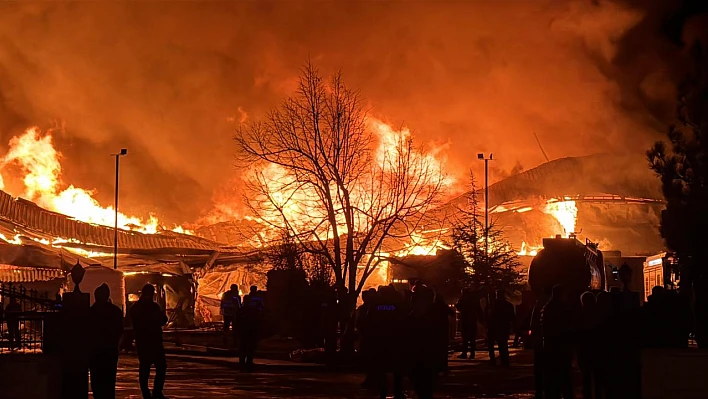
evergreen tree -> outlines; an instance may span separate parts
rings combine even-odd
[[[693,294],[696,323],[696,339],[700,347],[707,345],[705,337],[708,327],[708,244],[708,151],[708,62],[706,51],[698,43],[693,47],[692,55],[695,69],[679,88],[679,105],[677,113],[678,123],[670,127],[668,133],[669,145],[662,141],[656,143],[647,153],[650,166],[657,174],[661,180],[662,190],[666,200],[666,208],[662,213],[660,231],[669,249],[675,252],[679,260],[680,270],[680,290],[685,297]]]
[[[452,232],[452,247],[463,256],[466,266],[465,285],[481,289],[487,292],[492,292],[499,289],[509,291],[516,289],[521,283],[521,276],[518,270],[520,263],[517,255],[513,248],[506,238],[502,230],[495,225],[495,221],[491,219],[487,229],[488,245],[488,253],[485,253],[485,242],[484,209],[480,207],[474,175],[470,176],[471,195],[467,207],[459,210]]]

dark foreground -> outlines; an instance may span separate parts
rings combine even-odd
[[[165,393],[167,397],[176,399],[201,398],[377,398],[376,393],[361,388],[362,374],[352,371],[341,371],[333,372],[322,368],[282,364],[263,365],[252,374],[240,373],[235,366],[226,362],[199,362],[169,358],[168,371]],[[529,398],[532,384],[530,359],[523,353],[517,353],[516,362],[508,369],[492,367],[482,358],[478,361],[452,361],[449,375],[442,377],[437,398]],[[120,362],[117,398],[141,399],[137,381],[137,359],[133,357],[123,357]]]

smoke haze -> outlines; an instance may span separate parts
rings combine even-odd
[[[450,167],[463,178],[470,167],[477,169],[476,152],[494,152],[496,178],[544,163],[534,131],[550,159],[602,152],[642,152],[663,133],[673,110],[674,88],[682,67],[677,42],[682,36],[683,17],[677,17],[675,32],[666,32],[665,16],[679,7],[655,5],[650,9],[632,8],[632,2],[542,0],[491,2],[166,2],[0,3],[0,146],[29,126],[54,127],[57,147],[64,155],[64,180],[84,188],[97,188],[99,202],[112,203],[113,161],[108,155],[125,146],[130,152],[121,165],[122,209],[129,213],[155,212],[168,222],[191,222],[213,207],[212,198],[224,200],[234,184],[232,133],[240,121],[258,118],[292,90],[300,67],[309,56],[325,75],[341,69],[349,86],[359,88],[374,116],[396,125],[403,123],[415,132],[417,139],[445,147]]]

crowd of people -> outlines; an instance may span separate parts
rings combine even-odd
[[[449,346],[451,334],[451,320],[454,320],[455,312],[436,291],[418,280],[411,283],[410,289],[400,292],[391,285],[367,290],[362,293],[363,304],[356,310],[356,325],[360,338],[359,347],[363,366],[367,374],[363,385],[377,389],[381,398],[385,398],[388,393],[388,377],[392,376],[394,398],[404,398],[403,379],[407,377],[419,398],[432,398],[437,376],[447,371]],[[465,290],[456,306],[460,313],[460,323],[463,339],[463,358],[474,357],[478,322],[483,322],[487,329],[488,345],[491,361],[495,362],[494,347],[498,347],[502,365],[509,365],[508,339],[514,328],[514,308],[500,291],[483,308],[479,296],[472,291]]]
[[[641,307],[639,294],[630,290],[631,271],[628,267],[620,270],[623,288],[615,287],[609,292],[574,292],[559,284],[538,300],[532,314],[530,324],[531,337],[534,353],[535,397],[539,399],[575,398],[572,368],[574,358],[582,376],[582,393],[584,399],[633,399],[642,397],[641,362],[642,348],[673,347],[685,347],[688,343],[688,326],[685,315],[686,306],[682,306],[676,291],[668,291],[661,287],[655,287],[646,305]]]
[[[476,290],[464,289],[455,306],[459,316],[440,294],[419,280],[413,280],[407,290],[397,290],[393,284],[361,292],[362,303],[356,310],[353,326],[359,339],[359,358],[366,373],[365,387],[377,390],[381,398],[387,397],[391,378],[394,398],[404,398],[403,385],[406,378],[419,399],[432,398],[438,376],[447,371],[450,342],[455,332],[455,319],[461,338],[459,359],[474,359],[477,354],[477,339],[484,336],[491,365],[497,365],[497,351],[503,368],[510,365],[509,344],[512,333],[516,344],[523,331],[528,333],[527,344],[533,348],[535,390],[537,399],[574,399],[573,360],[581,371],[583,399],[641,398],[641,352],[643,348],[687,347],[690,328],[688,307],[675,291],[655,286],[643,307],[638,293],[630,291],[631,270],[622,267],[619,276],[623,284],[607,292],[578,292],[558,284],[531,301],[527,297],[516,307],[508,301],[503,291],[483,294]],[[88,355],[92,391],[95,399],[114,398],[119,350],[124,323],[122,310],[110,302],[110,288],[104,283],[94,291],[95,302],[88,311],[91,341]],[[142,288],[140,299],[129,308],[128,315],[139,360],[139,384],[144,399],[162,399],[167,365],[161,330],[168,323],[165,313],[154,300],[155,288],[149,283]],[[239,348],[240,363],[244,371],[251,371],[257,345],[262,333],[264,298],[255,286],[242,298],[237,285],[233,285],[221,297],[224,332],[232,333]],[[339,346],[344,348],[344,333],[349,317],[330,317],[335,335],[339,324]],[[12,314],[17,311],[13,297],[5,312],[12,341],[17,340]],[[337,345],[337,338],[330,339],[327,333],[323,345]],[[149,388],[149,375],[154,366],[155,372],[153,388]]]

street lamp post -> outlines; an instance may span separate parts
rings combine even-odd
[[[483,153],[478,153],[478,160],[484,160],[485,170],[485,179],[484,183],[485,189],[485,229],[484,233],[485,243],[485,257],[488,263],[489,257],[488,238],[489,228],[489,201],[488,178],[488,162],[493,160],[493,154],[489,154],[487,159]]]
[[[127,155],[127,149],[121,149],[120,152],[110,155],[115,156],[115,199],[114,203],[115,213],[114,236],[114,269],[117,269],[117,261],[118,239],[118,208],[119,176],[119,161],[121,156]]]

